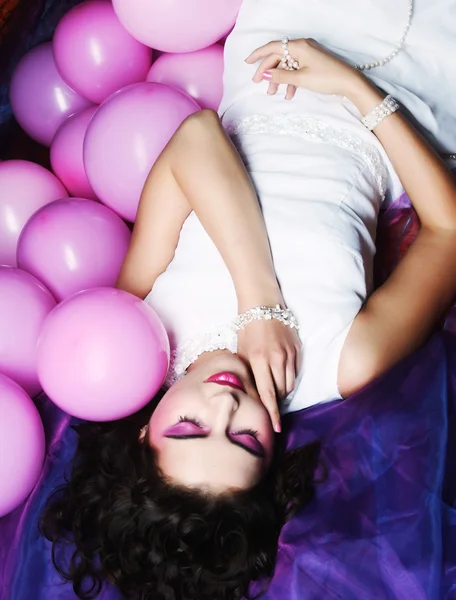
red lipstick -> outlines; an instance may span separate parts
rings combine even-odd
[[[242,382],[239,377],[232,373],[228,372],[222,372],[213,375],[206,380],[205,383],[215,383],[219,385],[222,385],[241,390],[245,393],[245,388]]]

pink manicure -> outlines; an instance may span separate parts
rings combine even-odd
[[[263,78],[264,79],[268,81],[272,80],[272,75],[270,71],[265,71],[262,76]]]
[[[275,432],[277,433],[281,433],[282,429],[281,431],[281,426],[280,421],[278,424],[277,422],[274,428]]]

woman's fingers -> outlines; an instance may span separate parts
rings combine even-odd
[[[295,386],[296,375],[297,371],[295,369],[295,353],[289,355],[287,360],[285,376],[286,378],[286,395],[290,394],[293,390]]]
[[[282,400],[286,397],[287,393],[286,365],[286,356],[284,356],[284,359],[271,363],[271,371],[273,376],[276,393],[278,399]]]
[[[296,93],[296,86],[289,84],[288,86],[287,84],[287,89],[285,97],[286,100],[292,100]],[[277,87],[279,86],[276,83]]]
[[[251,366],[254,376],[259,395],[263,404],[270,415],[272,426],[276,432],[281,432],[280,416],[274,382],[270,367],[267,361],[260,358],[259,360],[251,362]]]
[[[252,79],[253,82],[258,83],[262,81],[264,72],[273,69],[280,68],[281,55],[275,54],[266,56],[257,69]],[[295,95],[297,89],[295,85],[288,84],[285,96],[285,100],[291,100]],[[269,84],[267,92],[270,95],[275,95],[279,88],[279,83],[271,81]]]
[[[245,60],[246,63],[251,64],[271,54],[276,54],[281,57],[283,54],[282,40],[274,40],[254,50]],[[296,58],[298,58],[304,54],[306,54],[314,48],[322,49],[322,46],[317,42],[310,38],[308,39],[303,38],[299,39],[289,40],[288,47],[290,54]]]
[[[280,63],[281,57],[280,55],[272,54],[265,57],[265,58],[258,67],[252,79],[253,82],[257,83],[261,82],[263,78],[263,74],[266,70],[274,68]]]
[[[270,81],[267,92],[269,95],[273,95],[278,91],[279,87],[279,85],[275,83],[271,82]]]
[[[256,62],[261,59],[271,54],[275,54],[282,55],[282,49],[281,42],[277,41],[272,41],[253,51],[244,61],[250,64]]]
[[[295,372],[297,375],[300,371],[302,366],[302,346],[303,345],[299,344],[295,346],[294,361],[295,368]]]
[[[272,95],[276,94],[279,88],[279,84],[272,81],[270,81],[268,87],[268,91],[266,92],[270,95]],[[279,64],[278,63],[277,68],[281,68],[281,65]]]

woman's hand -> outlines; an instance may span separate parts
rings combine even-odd
[[[271,81],[267,93],[275,94],[280,84],[287,84],[286,99],[290,100],[294,97],[297,87],[302,87],[318,93],[346,96],[350,99],[351,94],[357,89],[360,79],[365,79],[363,74],[326,49],[313,39],[298,39],[288,41],[288,49],[290,54],[300,65],[299,70],[287,70],[279,67],[283,54],[282,41],[273,41],[255,50],[244,60],[250,64],[262,60],[253,78],[254,83],[258,83],[265,79]]]
[[[238,353],[251,367],[260,397],[270,416],[274,430],[280,433],[280,415],[278,401],[282,400],[294,389],[296,374],[300,368],[301,354],[301,344],[297,331],[276,320],[260,320],[249,323],[238,335]]]

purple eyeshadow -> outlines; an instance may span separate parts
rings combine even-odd
[[[264,456],[265,454],[264,448],[260,442],[253,436],[249,434],[245,434],[239,433],[241,434],[231,434],[231,438],[235,441],[250,449],[259,455]]]
[[[182,418],[179,422],[165,430],[163,436],[168,438],[181,439],[208,437],[210,431],[201,425],[191,420],[183,420],[186,418]],[[239,431],[241,432],[228,434],[230,439],[234,444],[242,447],[249,452],[260,457],[265,457],[265,449],[255,436],[247,431]]]
[[[180,422],[166,429],[164,433],[164,437],[173,436],[190,436],[195,435],[195,436],[204,434],[204,429],[190,422]]]

